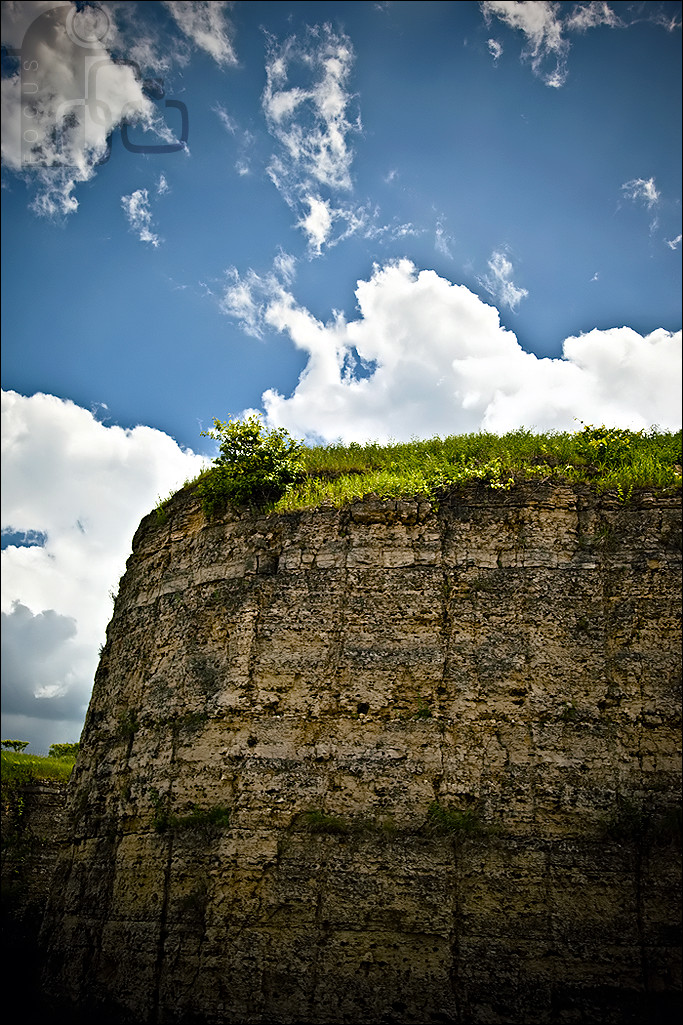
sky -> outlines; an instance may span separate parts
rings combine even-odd
[[[113,2],[96,4],[40,2],[2,3],[2,738],[28,740],[35,754],[79,737],[114,596],[139,519],[216,455],[202,430],[251,410],[309,443],[401,440],[484,430],[578,430],[585,423],[670,430],[681,426],[681,7],[680,3],[428,2]]]

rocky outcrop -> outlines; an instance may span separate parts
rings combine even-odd
[[[482,488],[455,493],[434,509],[428,502],[367,500],[348,507],[260,517],[239,511],[208,523],[190,489],[172,499],[163,523],[155,513],[142,520],[114,607],[70,790],[73,841],[58,867],[44,928],[49,989],[90,1020],[229,1023],[415,1022],[506,1023],[668,1021],[679,1011],[679,860],[674,823],[680,783],[680,500],[645,492],[624,503],[567,487],[539,486],[494,492]]]

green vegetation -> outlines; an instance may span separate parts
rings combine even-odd
[[[315,834],[322,834],[347,835],[351,830],[351,825],[342,818],[338,816],[331,815],[320,810],[311,810],[302,814],[299,821],[300,826],[307,832]]]
[[[50,758],[61,758],[65,757],[74,758],[77,756],[79,748],[79,742],[74,743],[68,743],[54,744],[50,746],[48,754]]]
[[[435,500],[459,486],[480,485],[495,490],[509,490],[519,483],[552,481],[585,484],[598,492],[611,491],[620,501],[628,502],[636,488],[672,489],[681,487],[681,432],[633,431],[604,427],[585,426],[578,432],[536,434],[523,428],[500,436],[486,433],[458,435],[408,443],[331,445],[307,447],[289,437],[285,430],[267,431],[255,416],[243,421],[215,422],[215,430],[204,433],[221,441],[221,452],[213,468],[201,474],[196,483],[207,516],[222,512],[229,502],[247,503],[283,512],[330,503],[338,507],[371,495],[383,499],[405,497]]]
[[[426,702],[423,698],[419,697],[418,702],[417,719],[426,719],[431,718],[433,714],[428,702]]]
[[[75,762],[75,754],[68,754],[47,757],[3,750],[1,754],[2,785],[3,791],[8,787],[13,788],[23,784],[46,780],[61,782],[67,782]],[[74,745],[52,745],[57,747]]]
[[[481,832],[485,828],[482,823],[477,809],[473,807],[462,809],[444,807],[438,801],[434,801],[428,808],[426,829],[428,833],[444,836]]]
[[[230,809],[222,805],[217,805],[207,808],[202,808],[193,804],[188,807],[188,811],[182,815],[175,814],[164,806],[164,800],[156,790],[151,790],[150,795],[154,811],[152,822],[154,830],[159,833],[184,830],[200,832],[208,835],[219,829],[228,828],[230,824]]]
[[[28,741],[12,740],[2,740],[1,743],[2,749],[8,749],[17,752],[21,752],[27,747],[29,743]]]
[[[302,461],[303,445],[294,439],[283,429],[268,430],[257,416],[253,415],[242,420],[222,421],[214,419],[214,429],[202,432],[202,436],[207,436],[219,442],[219,454],[210,473],[201,475],[198,487],[205,512],[209,515],[222,511],[228,502],[259,505],[276,502],[298,481],[304,477]]]
[[[130,740],[134,736],[138,726],[137,715],[135,710],[127,709],[119,713],[117,721],[117,726],[116,735],[126,740]]]

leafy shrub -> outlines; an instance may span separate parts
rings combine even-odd
[[[598,427],[590,425],[584,425],[583,430],[577,434],[577,449],[586,456],[589,461],[593,461],[601,465],[612,465],[622,460],[627,455],[633,440],[640,438],[643,432],[632,432],[626,429],[610,428],[603,425]]]
[[[237,419],[225,422],[215,419],[213,429],[201,433],[219,442],[219,453],[210,472],[199,478],[198,489],[204,510],[209,516],[221,512],[229,502],[259,505],[277,501],[298,481],[304,477],[302,443],[292,438],[284,428],[268,430],[257,415],[252,415],[243,420]]]

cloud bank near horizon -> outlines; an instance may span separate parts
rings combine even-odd
[[[199,472],[206,458],[181,449],[169,435],[142,425],[130,430],[103,425],[92,413],[67,400],[39,393],[29,397],[2,391],[2,533],[11,543],[2,552],[2,617],[3,735],[23,735],[30,729],[31,743],[46,751],[51,743],[78,739],[106,626],[111,616],[110,592],[117,589],[138,523],[159,499]]]

